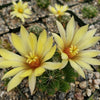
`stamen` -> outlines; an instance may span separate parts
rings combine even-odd
[[[78,54],[79,49],[75,46],[71,45],[71,46],[64,49],[64,52],[69,56],[67,57],[72,58]]]
[[[28,64],[29,60],[29,59],[27,59],[26,61]]]
[[[34,56],[31,52],[29,53],[31,58]]]
[[[30,66],[30,68],[34,69],[40,66],[40,60],[38,56],[34,56],[30,51],[29,55],[24,56],[27,57],[26,63]]]
[[[29,60],[29,65],[32,61],[33,60]]]
[[[23,9],[21,8],[19,8],[18,11],[19,13],[23,13]]]
[[[58,10],[57,13],[58,14],[60,14],[62,12]]]

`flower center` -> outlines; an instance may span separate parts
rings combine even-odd
[[[75,46],[71,45],[70,47],[64,49],[64,53],[66,53],[67,54],[69,58],[73,58],[74,56],[78,54],[79,49]]]
[[[61,11],[58,10],[57,13],[59,16],[61,13]]]
[[[19,13],[23,13],[23,9],[21,8],[19,8],[18,11]]]
[[[39,57],[37,56],[33,56],[31,52],[29,56],[25,56],[27,57],[26,63],[27,62],[30,67],[30,68],[34,69],[39,67],[41,63]]]

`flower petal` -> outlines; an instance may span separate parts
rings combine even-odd
[[[83,43],[79,45],[79,43],[77,46],[79,50],[82,50],[90,47],[94,45],[100,38],[100,37],[95,37],[91,38],[87,40],[83,41]]]
[[[63,12],[67,10],[68,10],[68,5],[64,5],[63,7],[62,5],[62,10]]]
[[[0,58],[0,62],[5,61],[5,59],[1,57]]]
[[[96,29],[92,30],[91,30],[86,33],[84,37],[84,38],[81,39],[79,43],[76,44],[79,45],[83,43],[83,41],[85,41],[92,38],[96,31]]]
[[[0,49],[0,54],[4,59],[17,61],[22,62],[26,61],[25,60],[25,58],[16,54],[14,54],[14,53],[9,51],[5,49]]]
[[[68,23],[66,27],[66,31],[67,41],[67,46],[69,46],[73,38],[75,28],[75,24],[74,17],[72,17],[70,21]]]
[[[66,68],[66,66],[68,62],[67,58],[66,60],[64,60],[66,59],[62,60],[62,66],[58,69],[63,69],[65,66]]]
[[[28,3],[26,1],[24,4],[23,2],[23,7],[24,9],[28,7]]]
[[[21,75],[23,71],[22,71],[20,72],[15,76],[14,76],[10,82],[8,83],[7,90],[8,92],[20,84],[23,79],[24,78],[19,76]]]
[[[25,22],[24,16],[23,16],[19,14],[17,15],[16,16],[20,18],[23,23]]]
[[[78,56],[85,57],[94,57],[100,55],[100,51],[94,50],[83,50],[85,51],[81,51],[78,55]]]
[[[26,14],[23,14],[23,17],[26,18],[30,18],[30,16]]]
[[[94,29],[89,31],[88,31],[83,39],[86,40],[89,38],[94,37],[92,36],[96,33],[96,29]]]
[[[56,14],[57,12],[55,8],[51,6],[48,7],[48,8],[51,13]]]
[[[13,76],[22,70],[26,68],[24,67],[17,67],[19,68],[15,68],[6,73],[3,77],[2,80],[9,77]]]
[[[31,75],[32,71],[32,69],[28,69],[30,70],[27,70],[20,75],[20,77],[23,77],[24,78]]]
[[[61,37],[59,36],[55,33],[51,34],[53,35],[56,42],[58,46],[58,48],[63,49],[64,49],[64,43]]]
[[[23,2],[21,1],[23,0],[19,0],[18,5],[20,7],[22,7]]]
[[[57,4],[55,4],[55,6],[56,10],[60,10],[61,8],[61,6]]]
[[[16,3],[16,2],[12,1],[12,2],[15,7]]]
[[[30,33],[29,38],[31,46],[32,53],[34,54],[36,50],[37,42],[37,37],[32,33]]]
[[[25,48],[27,51],[28,52],[30,52],[31,48],[30,40],[29,39],[29,35],[26,29],[21,25],[20,34],[21,34],[21,38],[24,44]]]
[[[52,70],[59,69],[62,65],[62,63],[56,62],[46,62],[41,66],[44,68],[49,69],[47,70]]]
[[[46,43],[44,47],[43,57],[44,56],[45,56],[47,52],[49,52],[53,44],[53,37],[52,36],[48,38]]]
[[[66,43],[65,32],[65,31],[62,25],[59,21],[56,20],[57,26],[61,37],[64,42],[65,43]]]
[[[29,87],[31,92],[31,96],[32,95],[35,88],[36,82],[36,78],[33,72],[29,77]]]
[[[61,58],[65,60],[69,59],[68,58],[67,54],[63,52],[61,52]]]
[[[80,60],[75,60],[76,63],[80,66],[84,68],[89,70],[93,70],[92,67],[88,64]]]
[[[84,78],[85,78],[85,75],[83,71],[80,66],[70,59],[71,60],[69,60],[72,67]]]
[[[88,25],[86,25],[82,27],[75,33],[72,43],[73,45],[77,44],[82,38],[85,38],[83,37],[86,33],[88,28]]]
[[[44,49],[44,45],[45,45],[47,39],[47,35],[46,30],[42,30],[44,31],[40,34],[37,45],[37,52],[38,56],[40,56],[41,57]]]
[[[43,62],[44,62],[50,59],[50,57],[51,59],[54,54],[56,50],[56,45],[52,47],[50,51],[46,54],[42,61]]]
[[[28,8],[24,10],[24,13],[29,15],[33,13],[29,10],[31,9],[29,9]]]
[[[82,57],[80,58],[79,59],[89,64],[96,65],[100,65],[100,61],[96,59],[92,58],[83,57],[85,58]]]
[[[11,41],[14,47],[18,50],[20,54],[25,55],[27,54],[26,49],[25,50],[24,45],[20,37],[15,34],[12,33],[11,36]]]
[[[0,62],[0,68],[6,68],[13,67],[26,66],[25,64],[17,61],[9,61],[3,60],[5,61]]]
[[[39,76],[43,74],[45,71],[46,70],[42,67],[39,67],[34,70],[34,74],[35,76]]]

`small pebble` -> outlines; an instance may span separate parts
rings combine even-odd
[[[97,73],[96,71],[95,76],[98,80],[100,77],[100,73],[98,72]]]
[[[37,96],[33,96],[33,99],[31,100],[38,100]]]
[[[73,87],[75,87],[75,84],[73,83],[69,84]]]
[[[84,89],[88,86],[87,85],[86,81],[81,82],[79,84],[80,88]]]
[[[86,92],[85,93],[84,91],[83,96],[86,96]]]
[[[68,100],[73,100],[70,98],[68,98]]]
[[[89,29],[94,29],[94,25],[91,25],[90,27],[89,25]]]
[[[66,94],[62,92],[62,93],[59,94],[59,98],[60,100],[64,100],[64,99],[66,95]]]
[[[3,96],[5,92],[3,90],[0,95],[0,97],[4,97]]]
[[[79,83],[79,81],[75,81],[75,84],[78,85]]]
[[[91,91],[92,90],[88,89],[86,91],[88,97],[91,96]]]
[[[99,85],[100,83],[100,79],[95,79],[94,82],[94,84]]]
[[[81,92],[77,92],[76,94],[75,92],[75,96],[76,100],[84,100],[84,97],[82,93]]]
[[[94,85],[95,89],[99,89],[99,85]]]
[[[92,83],[92,81],[93,80],[89,79],[89,83]]]
[[[93,73],[89,73],[88,75],[89,79],[92,79],[93,77]]]

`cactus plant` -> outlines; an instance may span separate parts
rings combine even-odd
[[[29,28],[29,32],[31,32],[37,35],[38,37],[39,35],[43,30],[44,29],[40,26],[36,24],[34,25],[33,25]]]
[[[37,1],[37,5],[42,8],[47,8],[50,3],[50,0],[35,0]]]
[[[92,5],[86,5],[88,6],[84,6],[82,10],[83,17],[90,18],[92,18],[96,16],[98,12],[97,8]]]

